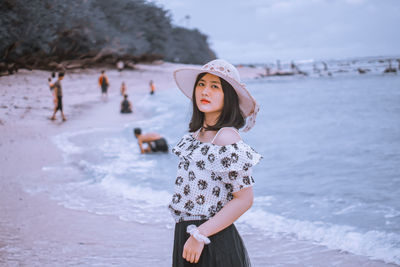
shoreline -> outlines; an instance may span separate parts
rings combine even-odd
[[[42,72],[21,73],[23,82],[17,85],[18,75],[11,77],[14,83],[10,87],[15,89],[12,95],[7,94],[12,101],[18,98],[15,90],[27,91],[31,88],[23,88],[28,76],[41,76],[44,82],[43,88],[32,97],[27,99],[20,97],[28,102],[24,111],[19,108],[8,110],[2,114],[0,147],[2,160],[0,185],[3,190],[0,196],[0,227],[0,265],[5,266],[23,265],[32,266],[77,265],[85,263],[89,265],[103,262],[108,265],[124,263],[122,265],[139,264],[153,257],[145,241],[153,239],[156,244],[156,238],[163,236],[162,240],[168,242],[167,232],[163,229],[154,229],[150,226],[132,222],[124,222],[113,216],[102,216],[83,211],[79,211],[65,208],[50,198],[50,194],[45,192],[28,194],[24,189],[26,183],[58,183],[49,177],[29,181],[25,181],[34,173],[45,175],[41,168],[45,166],[63,163],[62,153],[51,138],[65,131],[72,131],[84,128],[98,127],[115,123],[110,120],[95,120],[96,110],[104,108],[117,113],[119,106],[119,89],[114,86],[107,102],[102,104],[96,85],[97,71],[89,70],[94,80],[94,93],[83,99],[77,89],[70,94],[69,88],[82,74],[70,73],[63,82],[64,96],[64,109],[68,121],[64,123],[60,122],[60,114],[57,114],[57,121],[52,122],[47,118],[51,116],[51,94],[46,95],[48,89]],[[107,253],[108,249],[122,247],[124,262],[115,258],[115,253]],[[133,95],[145,94],[146,79],[141,79],[141,87]],[[150,261],[160,266],[168,259],[158,257]],[[134,74],[142,76],[158,74],[148,70],[148,74],[139,72]],[[46,97],[46,106],[40,107],[42,96]],[[120,117],[124,121],[133,120],[134,116]],[[168,81],[160,81],[161,90],[163,85],[168,86]],[[1,79],[2,92],[4,96],[3,85],[8,82]],[[110,77],[121,74],[110,71]],[[168,250],[173,244],[161,246]],[[150,231],[156,235],[147,236]],[[33,84],[38,81],[33,77]],[[17,108],[23,105],[16,103]],[[171,255],[164,251],[163,255]]]
[[[68,121],[62,124],[58,113],[56,123],[45,118],[51,116],[51,97],[46,84],[46,73],[39,71],[15,76],[11,81],[3,78],[0,82],[0,93],[4,96],[2,106],[8,100],[12,100],[13,105],[32,108],[2,108],[0,112],[2,121],[0,125],[2,131],[0,142],[2,169],[0,185],[3,190],[0,196],[0,265],[13,266],[97,265],[140,266],[171,266],[173,229],[158,228],[153,225],[122,221],[115,216],[101,215],[66,208],[50,198],[50,194],[45,192],[27,193],[24,189],[24,185],[39,183],[44,184],[61,182],[48,177],[42,170],[43,166],[56,165],[63,162],[62,152],[52,141],[52,137],[67,131],[74,131],[99,127],[117,125],[140,118],[140,111],[128,116],[98,116],[104,114],[118,114],[119,86],[114,79],[127,79],[128,95],[136,100],[148,93],[148,80],[154,78],[157,90],[169,90],[175,87],[172,77],[172,70],[183,65],[167,63],[164,65],[141,65],[138,70],[119,73],[114,70],[107,70],[110,79],[112,92],[108,101],[104,103],[100,101],[97,79],[100,71],[91,69],[68,73],[63,82],[65,98],[65,110]],[[283,261],[288,262],[285,258],[285,249],[296,250],[313,250],[316,246],[306,242],[298,242],[276,238],[267,238],[268,244],[259,241],[261,237],[254,233],[242,235],[250,254],[254,266],[263,266],[263,264],[278,264]],[[346,254],[346,266],[395,266],[348,253],[331,250],[320,245],[315,257],[292,263],[293,267],[309,265],[324,266],[327,261],[341,261]],[[27,83],[36,86],[42,83],[44,87],[34,93],[24,87]],[[17,94],[17,90],[32,94],[26,99],[22,98],[27,96]],[[243,79],[255,78],[250,69]]]
[[[128,86],[128,94],[138,98],[147,93],[148,80],[154,79],[158,90],[166,90],[173,86],[172,75],[165,75],[171,72],[172,65],[165,66],[143,65],[143,69],[135,71],[124,71],[120,73],[114,70],[106,71],[111,81],[109,100],[105,103],[100,100],[100,90],[96,82],[101,70],[87,70],[68,72],[63,82],[64,106],[67,122],[61,123],[59,113],[56,121],[50,121],[52,102],[46,79],[49,73],[41,71],[22,71],[15,75],[2,78],[0,87],[3,94],[1,124],[2,132],[0,142],[1,156],[3,164],[0,185],[3,191],[0,195],[0,215],[0,265],[11,266],[16,265],[53,265],[62,263],[68,265],[83,263],[88,255],[80,251],[87,244],[88,254],[97,255],[94,262],[122,263],[117,260],[113,262],[113,254],[108,259],[106,247],[125,247],[125,265],[145,263],[146,258],[160,266],[170,259],[153,258],[146,241],[151,240],[156,244],[159,236],[164,243],[169,241],[167,230],[132,222],[125,222],[114,216],[104,216],[65,208],[50,198],[50,194],[45,192],[31,194],[24,191],[25,177],[37,173],[45,175],[42,167],[63,163],[62,152],[51,139],[62,132],[97,127],[135,120],[135,113],[124,117],[118,114],[120,98],[119,93],[119,85],[116,80],[126,79],[135,84],[134,88]],[[120,117],[116,123],[112,117],[107,119],[96,119],[96,112],[100,109],[106,109]],[[39,181],[30,181],[27,183],[58,183],[46,178]],[[82,97],[79,86],[74,88],[77,84],[85,86],[87,94]],[[163,246],[157,246],[157,250],[173,248],[171,243]],[[90,86],[87,80],[83,76],[91,76]],[[52,250],[48,256],[40,252]],[[66,247],[71,253],[63,253]],[[171,255],[171,253],[164,251],[163,255]],[[40,89],[32,93],[35,86]],[[149,236],[149,231],[155,234]]]

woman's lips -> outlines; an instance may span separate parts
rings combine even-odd
[[[202,99],[199,101],[203,104],[207,104],[211,102],[210,101],[203,99]]]

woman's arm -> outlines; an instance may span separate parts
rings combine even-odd
[[[233,192],[234,198],[225,205],[216,215],[205,222],[198,227],[200,234],[207,236],[207,237],[219,232],[224,229],[230,225],[235,221],[251,207],[253,203],[254,196],[252,187],[248,187],[234,193]],[[204,243],[198,241],[191,235],[186,242],[184,246],[182,257],[188,261],[192,263],[197,263],[204,247]]]
[[[239,191],[233,193],[234,198],[230,201],[214,216],[199,226],[198,229],[201,234],[208,237],[217,233],[229,226],[248,210],[252,205],[254,196],[252,187],[247,187]],[[190,236],[184,246],[182,257],[192,263],[197,263],[204,247],[204,243],[198,241],[192,236]],[[219,134],[215,139],[215,144],[220,145],[229,145],[237,142],[241,139],[238,133],[230,128],[225,128],[220,130]]]
[[[247,187],[233,194],[234,198],[230,201],[213,217],[198,227],[199,232],[207,237],[216,234],[230,225],[234,222],[252,206],[254,196],[252,187]]]
[[[224,229],[230,225],[236,220],[252,206],[254,197],[252,187],[247,187],[243,189],[234,193],[233,194],[234,198],[230,201],[213,217],[198,227],[199,232],[206,236],[210,236]],[[237,131],[236,131],[231,128],[224,128],[219,131],[219,135],[215,139],[215,144],[220,145],[226,145],[238,142],[241,138]]]

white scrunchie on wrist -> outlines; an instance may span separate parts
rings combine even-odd
[[[209,238],[199,233],[199,232],[198,228],[194,225],[189,225],[187,228],[187,233],[188,233],[193,236],[196,240],[200,242],[204,242],[205,244],[209,244],[210,242]]]

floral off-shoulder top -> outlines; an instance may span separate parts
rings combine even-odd
[[[252,148],[241,140],[234,144],[222,146],[210,143],[202,142],[196,139],[190,133],[183,136],[179,142],[171,151],[179,157],[179,161],[174,193],[171,202],[168,206],[176,222],[194,220],[208,219],[214,216],[217,212],[223,208],[226,203],[233,199],[233,193],[247,187],[251,186],[255,183],[252,174],[252,167],[258,163],[262,157]]]

